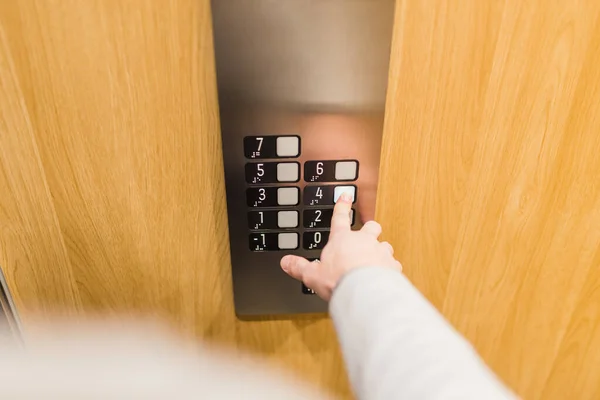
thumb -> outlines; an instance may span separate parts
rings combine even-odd
[[[305,278],[307,273],[315,267],[313,263],[302,257],[291,255],[285,255],[281,260],[280,264],[283,270],[289,275],[297,280],[301,281]]]

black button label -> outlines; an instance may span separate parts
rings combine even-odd
[[[326,209],[310,209],[304,210],[303,215],[303,226],[306,228],[330,228],[333,212],[333,208],[328,208]],[[355,219],[355,213],[353,208],[350,216],[351,221],[351,225],[354,225]]]
[[[249,136],[244,138],[244,153],[246,158],[251,159],[280,158],[297,157],[300,155],[300,137],[293,135],[285,135],[283,136]]]
[[[334,205],[334,186],[306,186],[304,190],[304,204],[312,206],[323,205]]]
[[[297,249],[299,245],[299,235],[295,232],[285,232],[283,233],[251,233],[249,237],[249,247],[251,251],[266,251],[289,250]]]
[[[278,229],[278,211],[252,211],[248,213],[248,225],[249,229],[253,230],[266,229]]]
[[[309,288],[304,284],[302,282],[302,292],[303,294],[312,295],[316,294],[315,291]]]
[[[277,158],[276,147],[276,136],[252,136],[250,137],[244,137],[244,149],[245,157],[250,159],[267,158]]]
[[[265,163],[247,163],[245,166],[245,174],[246,182],[251,184],[268,183],[273,183],[277,182],[277,163],[269,162]]]
[[[307,182],[330,182],[335,181],[335,161],[306,161],[304,165],[304,180]]]
[[[262,163],[247,163],[245,167],[245,178],[247,183],[252,184],[259,184],[285,182],[297,182],[300,178],[300,164],[296,162],[266,162]]]
[[[323,160],[321,161],[306,161],[304,165],[304,180],[307,182],[330,182],[353,181],[358,178],[358,160]]]
[[[249,247],[251,251],[275,251],[279,250],[278,243],[278,233],[252,233],[249,237]]]
[[[272,207],[278,205],[277,187],[266,187],[262,188],[247,188],[246,193],[247,206],[252,207]]]
[[[303,237],[303,245],[304,249],[310,250],[319,249],[323,249],[325,246],[328,240],[330,232],[328,231],[317,231],[313,232],[304,232]]]

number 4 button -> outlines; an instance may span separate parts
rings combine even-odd
[[[306,186],[304,190],[304,204],[308,206],[319,206],[334,205],[337,200],[342,193],[348,193],[352,196],[353,202],[356,200],[356,186],[351,185],[339,186],[328,185],[324,186]]]

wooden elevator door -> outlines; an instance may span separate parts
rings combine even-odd
[[[597,0],[519,1],[416,1],[400,1],[396,21],[378,208],[386,238],[393,243],[409,277],[475,346],[493,369],[525,399],[600,399],[600,316],[600,55],[600,4]]]
[[[238,322],[233,315],[210,18],[208,0],[133,1],[101,0],[19,0],[0,4],[0,260],[26,325],[42,314],[149,313],[161,315],[186,334],[261,354],[334,393],[347,398],[349,391],[331,324],[326,319]],[[477,347],[487,361],[522,396],[529,399],[600,398],[600,329],[600,133],[600,5],[596,0],[502,1],[399,0],[397,6],[378,208],[378,216],[409,277]]]

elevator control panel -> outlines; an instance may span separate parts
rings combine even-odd
[[[327,305],[312,289],[286,275],[279,266],[283,255],[293,254],[312,260],[318,259],[329,238],[334,205],[342,193],[349,193],[353,198],[351,222],[353,229],[359,229],[363,223],[374,217],[394,7],[394,0],[370,0],[317,2],[306,0],[273,2],[266,0],[213,0],[212,5],[218,92],[233,286],[236,314],[241,317],[327,312]]]
[[[305,250],[321,250],[327,242],[334,204],[342,192],[349,192],[356,200],[357,186],[349,184],[358,178],[359,164],[357,160],[313,160],[305,161],[302,169],[300,163],[295,161],[301,154],[301,137],[293,135],[251,136],[244,138],[244,153],[248,159],[245,165],[246,195],[249,249],[253,252],[295,250],[301,247]],[[308,184],[303,187],[288,184],[300,182],[301,174]],[[252,159],[260,159],[260,162],[251,162]],[[273,161],[284,156],[285,160]],[[301,238],[301,224],[304,230]]]

